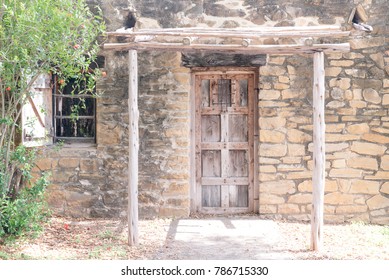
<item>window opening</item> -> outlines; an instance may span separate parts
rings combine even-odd
[[[53,82],[53,105],[54,141],[94,143],[95,142],[96,110],[96,102],[93,92],[87,93],[77,94],[77,92],[83,92],[86,87],[85,84],[76,85],[76,79],[70,79],[64,87],[60,89],[60,82],[55,74]]]

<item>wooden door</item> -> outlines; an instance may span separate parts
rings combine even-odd
[[[253,212],[254,157],[253,152],[254,102],[253,103],[255,73],[227,72],[209,74],[203,73],[195,75],[195,137],[196,183],[197,211],[205,213],[236,213]]]

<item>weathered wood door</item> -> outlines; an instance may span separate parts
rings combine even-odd
[[[253,211],[254,156],[253,151],[254,105],[254,88],[255,74],[248,72],[226,72],[222,73],[214,72],[212,73],[201,73],[195,74],[195,135],[196,186],[197,210],[204,213],[241,213]]]

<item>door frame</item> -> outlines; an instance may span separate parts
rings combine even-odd
[[[196,75],[220,74],[218,75],[229,74],[252,74],[254,77],[254,90],[252,100],[248,101],[252,103],[251,109],[252,108],[253,119],[252,123],[254,127],[252,130],[253,143],[249,150],[250,154],[250,165],[253,164],[253,173],[251,177],[251,185],[254,190],[249,190],[250,195],[249,196],[249,212],[259,213],[259,182],[258,177],[259,173],[258,164],[258,143],[259,138],[258,133],[258,97],[259,67],[193,67],[191,72],[191,76],[190,107],[190,185],[190,213],[198,213],[201,208],[197,185],[196,174],[196,152],[199,147],[196,147],[196,90]],[[228,214],[232,214],[230,211]]]

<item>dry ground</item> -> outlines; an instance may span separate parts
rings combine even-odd
[[[126,242],[126,221],[94,219],[89,220],[85,219],[80,220],[58,217],[53,217],[38,238],[22,238],[16,241],[0,244],[0,259],[100,259],[178,259],[183,257],[180,247],[175,242],[175,237],[171,235],[172,229],[177,224],[177,220],[167,219],[141,220],[139,225],[140,235],[140,245],[136,247],[127,247]],[[339,225],[324,225],[324,243],[323,250],[319,253],[309,252],[310,224],[279,221],[269,221],[278,232],[279,237],[276,242],[267,244],[266,251],[270,252],[276,252],[275,256],[280,256],[284,259],[356,259],[389,260],[389,226],[367,225],[358,223]],[[245,250],[250,251],[251,247]],[[189,242],[186,246],[191,246]]]

